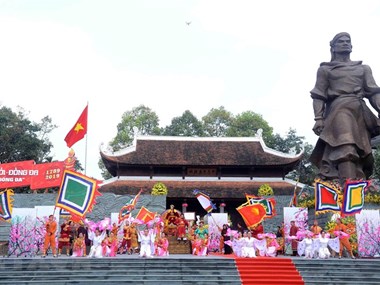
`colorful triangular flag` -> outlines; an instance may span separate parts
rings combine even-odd
[[[13,197],[14,193],[12,189],[7,189],[1,192],[0,193],[0,220],[9,221],[10,221],[12,217],[13,203]]]
[[[98,191],[98,181],[76,172],[68,170],[65,170],[63,176],[56,203],[56,206],[69,212],[73,215],[82,218],[86,215],[86,213],[91,211],[93,206],[95,203],[96,197],[101,195]]]
[[[193,192],[197,199],[201,205],[207,212],[209,214],[211,213],[213,209],[216,209],[216,207],[212,202],[209,196],[206,194],[196,189]]]
[[[120,209],[119,214],[119,222],[129,218],[130,216],[132,211],[134,210],[137,203],[137,201],[142,191],[142,189],[141,189],[138,194],[134,197],[125,205]]]
[[[257,204],[261,204],[264,206],[266,213],[265,218],[271,218],[275,216],[276,215],[276,211],[275,208],[276,202],[274,198],[268,198],[258,197],[254,195],[252,195],[246,194],[246,198],[250,205]]]

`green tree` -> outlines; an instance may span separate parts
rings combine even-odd
[[[115,137],[110,144],[114,151],[116,151],[129,145],[132,143],[134,136],[134,128],[138,127],[139,134],[146,135],[160,135],[159,120],[157,114],[148,107],[141,105],[134,108],[130,111],[126,111],[122,116],[122,120],[117,126],[117,133]]]
[[[297,135],[296,130],[290,128],[284,139],[277,133],[273,138],[272,144],[274,149],[286,153],[299,153],[303,150],[303,156],[297,168],[288,174],[287,178],[295,180],[299,180],[299,182],[309,185],[313,183],[317,173],[317,168],[310,163],[309,159],[313,149],[313,146],[304,141],[305,137]]]
[[[52,146],[48,136],[56,127],[48,116],[43,118],[40,123],[36,123],[29,120],[25,110],[19,107],[16,113],[9,108],[4,106],[0,108],[0,140],[1,144],[0,153],[0,162],[5,163],[28,160],[33,160],[37,163],[52,161],[50,154]]]
[[[252,137],[256,135],[258,130],[262,128],[263,132],[262,135],[265,142],[271,141],[273,136],[273,128],[269,126],[268,122],[263,119],[262,115],[256,113],[251,111],[245,111],[244,113],[238,114],[232,122],[231,126],[227,131],[227,136],[232,137]]]
[[[117,126],[117,133],[113,140],[110,143],[111,148],[112,146],[113,152],[119,150],[131,144],[133,140],[134,136],[135,128],[139,129],[138,130],[139,134],[146,135],[160,135],[159,119],[156,113],[149,108],[143,105],[139,105],[131,110],[125,112],[122,116],[121,122]],[[101,174],[104,179],[108,179],[112,177],[106,168],[102,160],[99,158],[98,165],[101,171]]]
[[[228,128],[231,126],[233,120],[233,116],[231,112],[224,110],[226,109],[222,106],[217,109],[212,108],[208,114],[202,118],[203,124],[203,128],[206,136],[217,137],[222,137],[226,136]]]
[[[380,179],[380,146],[379,146],[373,151],[374,161],[374,166],[373,173],[371,177],[373,179]]]
[[[162,130],[163,135],[170,136],[181,136],[196,137],[200,137],[204,136],[204,133],[202,123],[188,110],[187,110],[181,115],[183,116],[173,118],[170,125],[166,127]]]
[[[297,135],[296,130],[290,128],[285,137],[286,138],[282,138],[279,134],[274,135],[270,144],[271,147],[279,151],[287,153],[291,152],[298,153],[303,150],[303,148],[305,137]]]

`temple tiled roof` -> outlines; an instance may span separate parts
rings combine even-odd
[[[169,167],[186,166],[209,167],[251,167],[282,168],[286,167],[290,172],[299,161],[303,154],[292,155],[276,151],[267,147],[261,138],[231,138],[227,137],[221,138],[214,138],[210,137],[206,138],[151,136],[136,137],[134,145],[114,153],[104,150],[100,150],[101,157],[107,169],[113,176],[117,176],[117,169],[134,166]]]

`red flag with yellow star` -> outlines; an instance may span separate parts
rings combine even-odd
[[[87,132],[87,124],[88,108],[88,104],[83,111],[79,118],[73,127],[66,136],[64,140],[69,148],[71,147],[77,142],[82,139],[83,139]]]

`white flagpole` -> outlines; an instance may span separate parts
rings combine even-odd
[[[85,150],[85,160],[84,173],[86,176],[87,166],[87,153],[88,137],[88,132],[89,134],[88,128],[89,130],[88,125],[89,125],[88,122],[89,122],[88,119],[88,108],[87,110],[87,119],[86,117],[87,123],[86,121],[87,125],[86,135]],[[89,104],[87,101],[87,109]]]

